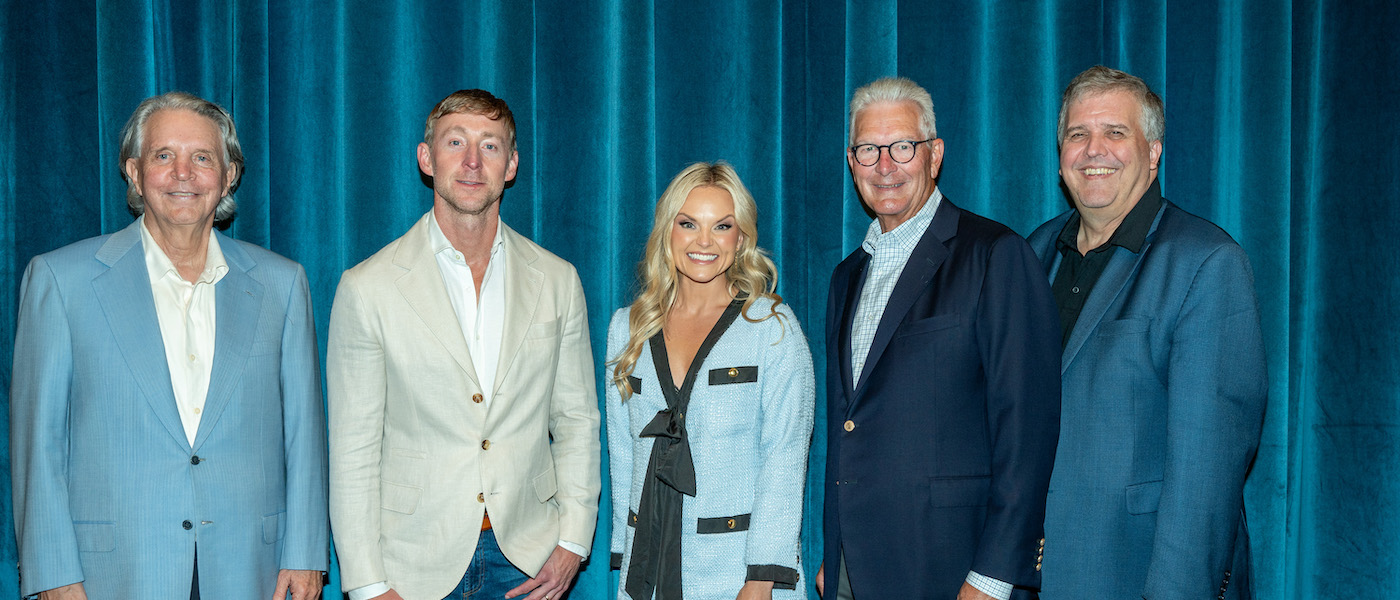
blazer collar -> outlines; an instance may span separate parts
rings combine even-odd
[[[1084,305],[1063,351],[1061,373],[1065,372],[1103,319],[1109,309],[1132,281],[1143,259],[1151,248],[1161,220],[1170,204],[1163,199],[1139,253],[1135,253],[1125,248],[1115,246],[1109,250],[1114,253],[1092,290]],[[1053,266],[1049,273],[1050,281],[1054,281],[1062,260],[1061,256],[1052,244],[1049,255],[1053,257]]]
[[[256,262],[238,242],[217,233],[229,270],[215,286],[215,308],[216,330],[214,359],[204,409],[194,443],[194,450],[198,450],[215,426],[243,379],[256,332],[260,330],[261,309],[266,290],[264,285],[250,274],[256,267]]]
[[[506,313],[503,326],[500,353],[495,378],[492,384],[493,397],[498,396],[501,387],[515,365],[522,345],[531,324],[535,322],[540,298],[544,283],[544,275],[535,264],[540,255],[531,242],[502,222],[501,227],[504,243],[503,250],[507,255],[508,268],[504,273]],[[492,401],[493,406],[500,403]]]
[[[468,377],[480,388],[484,388],[476,373],[454,309],[448,296],[432,247],[428,212],[402,237],[392,258],[392,263],[406,271],[394,283],[412,310]]]
[[[140,239],[139,223],[134,223],[110,236],[93,256],[109,268],[94,277],[93,286],[122,356],[154,414],[181,447],[190,448],[175,400],[154,300]],[[241,378],[259,316],[263,285],[247,275],[257,264],[239,244],[217,233],[229,270],[216,287],[216,329],[214,361],[206,404],[193,448],[197,449],[213,428]]]
[[[862,372],[856,382],[854,398],[858,398],[869,376],[910,308],[928,286],[939,268],[949,255],[947,244],[956,234],[961,212],[946,196],[940,204],[928,228],[909,257],[886,304]],[[853,301],[858,301],[860,295],[857,291]]]

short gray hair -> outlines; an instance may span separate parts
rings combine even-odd
[[[1147,84],[1141,79],[1125,72],[1100,65],[1096,65],[1086,70],[1075,77],[1064,91],[1058,121],[1057,142],[1062,144],[1067,134],[1067,113],[1070,106],[1083,98],[1110,92],[1123,91],[1131,93],[1138,101],[1141,111],[1139,126],[1148,143],[1156,142],[1162,139],[1164,134],[1164,105],[1160,97],[1151,91]]]
[[[220,200],[215,211],[215,222],[230,221],[238,208],[232,194],[239,186],[244,170],[244,158],[233,121],[228,112],[217,104],[185,92],[173,91],[145,99],[135,110],[121,131],[118,170],[124,180],[128,181],[127,200],[128,208],[133,215],[139,216],[144,213],[144,199],[126,173],[125,168],[128,159],[140,158],[147,124],[152,115],[161,110],[176,109],[188,110],[213,121],[220,131],[225,167],[234,170],[234,177],[229,189],[229,193]]]
[[[872,104],[886,102],[913,102],[919,111],[921,135],[925,138],[937,138],[936,120],[931,97],[927,91],[912,80],[902,77],[884,77],[876,80],[859,88],[853,93],[849,108],[850,124],[850,144],[855,142],[855,121],[858,114]]]

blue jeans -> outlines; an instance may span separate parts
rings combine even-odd
[[[489,529],[481,532],[474,554],[460,583],[444,600],[496,600],[504,598],[506,593],[524,583],[529,578],[526,574],[507,561],[500,549],[493,531]]]

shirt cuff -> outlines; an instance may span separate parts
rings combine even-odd
[[[999,600],[1009,600],[1013,588],[1012,584],[989,577],[984,576],[974,571],[969,571],[966,582],[982,592]]]
[[[566,541],[560,539],[558,546],[575,554],[586,560],[588,557],[588,551],[581,545]]]
[[[386,582],[377,582],[348,591],[348,600],[367,600],[386,593],[391,589]]]

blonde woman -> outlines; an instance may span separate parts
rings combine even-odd
[[[799,559],[802,500],[814,407],[814,382],[810,351],[795,317],[776,293],[776,267],[757,245],[756,204],[730,165],[697,163],[678,173],[658,201],[653,226],[640,267],[643,289],[631,306],[615,312],[608,335],[607,425],[613,496],[612,561],[621,571],[619,598],[670,600],[798,598],[806,596]]]

